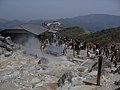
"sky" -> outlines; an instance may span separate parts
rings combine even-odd
[[[19,20],[28,20],[47,19],[56,19],[65,18],[69,18],[77,16],[92,14],[105,14],[116,15],[120,16],[120,0],[0,0],[0,18],[2,18],[10,20],[18,19]]]

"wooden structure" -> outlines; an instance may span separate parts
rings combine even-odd
[[[44,33],[48,31],[48,29],[43,27],[44,26],[33,24],[21,24],[23,25],[19,25],[12,27],[5,28],[1,31],[0,32],[1,35],[5,37],[8,36],[10,36],[12,38],[13,42],[19,43],[23,43],[26,42],[27,39],[32,36],[39,38],[42,38],[44,34]]]

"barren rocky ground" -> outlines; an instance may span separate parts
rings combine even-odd
[[[77,56],[73,58],[72,55],[72,50],[69,49],[67,50],[68,52],[66,56],[62,55],[60,56],[56,56],[49,54],[48,54],[43,51],[41,53],[41,50],[37,49],[37,51],[35,50],[37,54],[31,55],[30,53],[28,54],[23,47],[19,46],[19,48],[12,50],[12,48],[11,46],[11,50],[3,50],[5,47],[0,49],[1,50],[5,51],[1,53],[0,58],[0,90],[112,90],[116,89],[120,87],[119,82],[118,85],[113,84],[115,83],[115,81],[120,81],[120,76],[118,72],[114,73],[115,74],[111,73],[111,70],[115,71],[117,69],[112,67],[108,67],[106,63],[104,66],[107,66],[103,68],[105,69],[101,69],[104,71],[101,76],[101,86],[96,86],[97,70],[97,66],[90,70],[97,60],[98,59],[91,59],[86,57],[86,51],[84,50],[81,51],[79,56]],[[118,67],[120,66],[119,64]]]

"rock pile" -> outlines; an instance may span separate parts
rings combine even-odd
[[[11,37],[7,36],[9,37],[4,37],[0,35],[0,55],[3,54],[5,54],[6,57],[10,56],[12,53],[12,51],[16,50],[17,45],[12,42]]]

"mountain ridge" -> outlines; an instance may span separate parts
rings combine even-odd
[[[38,20],[40,19],[36,20],[31,20],[26,23],[41,24],[45,22],[59,21],[60,22],[65,26],[67,27],[78,26],[85,29],[92,31],[97,31],[108,28],[111,28],[115,26],[120,26],[120,16],[115,15],[103,14],[88,14],[90,15],[85,15],[69,18],[64,18],[53,20]],[[10,20],[12,21],[4,19],[0,19],[0,28],[3,27],[7,27],[13,25],[17,25],[23,23],[24,23],[24,22],[17,20]]]
[[[72,25],[73,26],[77,26],[93,31],[95,31],[103,29],[110,28],[116,26],[120,26],[120,16],[113,15],[103,14],[91,14],[89,15],[79,16],[71,18],[64,19],[66,18],[57,20],[59,21],[66,25],[67,26]]]

